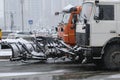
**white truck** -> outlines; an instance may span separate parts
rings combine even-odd
[[[76,36],[77,44],[80,48],[81,46],[81,51],[85,57],[86,62],[87,61],[94,62],[97,64],[104,64],[104,66],[108,69],[120,69],[120,0],[85,0],[82,6],[82,11],[80,15],[79,22],[77,23],[76,30]]]

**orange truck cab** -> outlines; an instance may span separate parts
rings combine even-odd
[[[59,24],[57,28],[56,29],[58,38],[62,40],[67,44],[71,46],[74,46],[76,44],[75,35],[75,31],[76,23],[78,19],[78,17],[76,17],[80,14],[81,8],[82,10],[81,6],[75,6],[77,7],[73,7],[68,10],[64,10],[61,12],[56,12],[55,15],[62,14],[63,17],[61,22]]]

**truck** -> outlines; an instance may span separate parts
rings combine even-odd
[[[77,45],[82,49],[79,51],[83,51],[79,54],[83,54],[84,56],[84,61],[87,62],[93,62],[98,65],[104,66],[107,69],[113,70],[116,69],[120,69],[120,14],[120,0],[86,0],[83,2],[81,14],[80,15],[79,20],[76,25],[76,39]]]
[[[57,29],[56,27],[57,35],[58,39],[62,40],[67,44],[71,46],[74,46],[76,44],[75,35],[75,31],[76,23],[78,19],[77,20],[79,13],[80,15],[81,8],[82,10],[81,6],[75,6],[77,7],[72,7],[68,9],[65,9],[61,12],[56,12],[55,15],[57,15],[62,14],[63,18],[62,16],[62,21],[59,23]]]
[[[43,39],[47,43],[45,44],[43,43],[42,46],[40,41],[45,42],[41,40],[41,38],[37,40],[35,40],[33,44],[32,44],[30,48],[27,48],[28,44],[25,44],[17,43],[17,47],[15,42],[14,46],[17,48],[19,46],[23,48],[22,53],[22,58],[21,55],[21,51],[14,50],[16,49],[13,47],[13,54],[18,54],[18,52],[19,52],[18,58],[20,54],[21,59],[25,59],[23,60],[29,59],[29,57],[33,59],[37,56],[39,60],[40,58],[41,60],[41,56],[36,55],[35,56],[35,52],[38,53],[42,52],[44,54],[42,58],[44,59],[47,55],[47,59],[48,58],[52,56],[52,58],[60,58],[67,55],[71,56],[75,56],[75,57],[79,56],[80,61],[82,59],[81,56],[84,58],[82,62],[83,63],[94,63],[98,65],[106,68],[111,70],[120,69],[120,14],[120,0],[84,0],[84,2],[82,6],[82,10],[81,10],[79,15],[80,15],[78,20],[77,20],[75,32],[76,42],[77,48],[71,48],[65,50],[61,49],[61,46],[56,43],[53,43],[54,40],[51,38],[45,38],[48,40]],[[44,44],[45,46],[45,48],[48,43],[47,41],[50,41],[49,44],[54,46],[47,46],[47,49],[45,49],[44,48]],[[70,35],[69,38],[66,40],[71,39],[72,41],[72,37]],[[61,31],[65,29],[62,26]],[[35,45],[39,46],[37,48],[33,46]],[[64,26],[65,28],[65,21],[64,24],[62,23]],[[31,47],[33,47],[33,50],[31,50]],[[72,61],[73,60],[75,59],[72,57]],[[69,29],[67,30],[71,29],[69,25]],[[68,30],[69,34],[71,33]],[[26,55],[30,55],[31,56],[28,56]],[[47,50],[51,49],[50,50],[50,51]],[[55,13],[58,14],[60,13]],[[69,24],[71,24],[72,22]],[[68,32],[67,35],[68,36]],[[64,33],[63,35],[65,35]],[[39,47],[39,51],[38,49]],[[63,40],[63,37],[62,38]],[[70,52],[69,50],[70,49]],[[34,51],[34,54],[33,53]],[[13,57],[14,59],[14,56]],[[16,56],[15,57],[16,59]]]

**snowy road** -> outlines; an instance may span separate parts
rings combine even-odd
[[[61,60],[57,60],[54,64],[54,60],[50,59],[51,60],[47,60],[49,61],[45,63],[36,62],[36,63],[29,64],[31,63],[14,62],[10,62],[9,59],[0,59],[0,80],[120,80],[120,71],[108,71],[97,67],[93,64],[85,64],[83,65],[79,64],[75,64],[69,61],[69,60],[65,62]],[[11,55],[11,51],[9,50],[2,50],[4,51],[0,51],[0,56],[9,56]]]
[[[0,80],[120,80],[120,71],[109,71],[98,68],[95,65],[91,64],[82,65],[78,64],[74,64],[70,62],[66,62],[62,63],[64,62],[50,63],[37,63],[27,64],[19,62],[2,61],[0,61]]]

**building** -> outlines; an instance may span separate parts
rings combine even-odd
[[[3,6],[4,8],[3,0],[0,0],[0,29],[3,29],[4,27],[4,11]]]
[[[83,0],[4,0],[5,2],[5,11],[4,16],[5,16],[4,20],[5,25],[3,29],[9,31],[7,30],[12,31],[26,31],[41,30],[41,28],[53,28],[53,26],[57,26],[58,22],[60,21],[60,17],[57,17],[53,14],[57,11],[60,11],[66,6],[69,4],[71,4],[75,6],[77,5],[81,5],[82,1]]]

